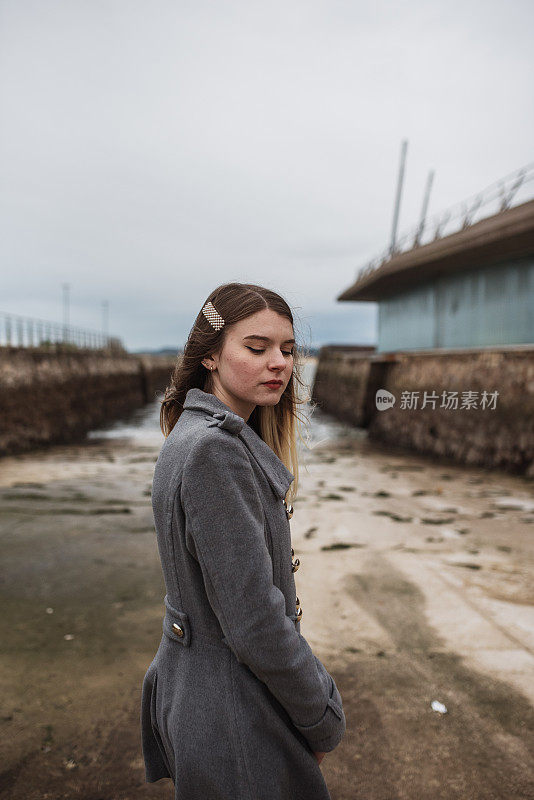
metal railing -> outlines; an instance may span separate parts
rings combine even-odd
[[[34,318],[0,312],[0,347],[18,347],[60,350],[92,349],[114,352],[124,352],[122,341],[116,337],[110,337],[100,332]]]
[[[357,271],[356,278],[358,280],[374,272],[395,256],[429,243],[469,227],[482,219],[504,211],[511,207],[520,189],[534,180],[534,161],[495,182],[480,192],[462,201],[435,215],[425,222],[410,229],[396,241],[394,248],[389,247]],[[523,197],[517,202],[524,202],[531,198],[531,193],[527,197]]]

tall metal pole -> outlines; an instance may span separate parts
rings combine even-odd
[[[430,170],[428,174],[427,179],[421,214],[420,221],[416,236],[414,243],[414,246],[419,244],[423,233],[426,220],[426,216],[428,207],[430,194],[434,176],[434,171]]]
[[[402,189],[406,156],[408,141],[403,139],[401,147],[401,151],[399,171],[396,195],[394,212],[392,229],[392,233],[390,249],[390,255],[394,255],[396,244],[397,228],[400,208],[400,204]]]

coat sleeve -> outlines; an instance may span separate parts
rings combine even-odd
[[[346,723],[340,694],[334,681],[286,612],[285,596],[273,582],[272,563],[265,539],[263,509],[257,484],[245,447],[238,438],[218,430],[212,435],[205,435],[194,444],[184,466],[180,492],[186,520],[186,545],[200,565],[208,598],[229,645],[239,661],[247,665],[286,709],[292,721],[314,750],[328,752],[336,747],[345,733]]]

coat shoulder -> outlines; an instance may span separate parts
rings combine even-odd
[[[217,462],[230,464],[236,456],[246,449],[239,436],[224,425],[214,424],[221,420],[214,420],[213,415],[184,412],[162,445],[155,468],[153,484],[154,492],[172,493],[181,482],[185,474],[198,474],[198,467],[204,465],[209,468],[216,466]]]
[[[228,419],[214,419],[214,415],[184,412],[167,438],[158,459],[160,473],[168,475],[170,471],[174,475],[173,483],[180,483],[185,476],[189,483],[209,478],[209,474],[221,468],[229,473],[233,467],[242,468],[250,463],[247,454],[247,448],[233,426],[228,427]]]
[[[164,447],[181,454],[181,461],[187,461],[192,453],[207,447],[211,444],[215,449],[232,447],[231,441],[235,442],[234,447],[244,447],[238,435],[242,427],[235,424],[233,420],[228,419],[228,415],[219,415],[190,413],[185,410],[164,443]],[[232,413],[232,416],[244,423],[243,419]],[[223,416],[222,420],[216,417]]]
[[[207,425],[199,431],[190,444],[184,463],[184,473],[190,475],[195,479],[201,479],[203,475],[209,476],[214,471],[223,471],[230,475],[233,468],[242,469],[250,464],[245,445],[238,436],[220,427]]]
[[[193,414],[183,414],[163,444],[155,466],[152,484],[152,506],[155,517],[164,530],[174,503],[178,498],[183,510],[188,506],[186,497],[198,504],[200,497],[202,502],[213,502],[214,495],[222,505],[230,505],[229,496],[232,492],[239,492],[239,498],[243,496],[244,486],[251,486],[253,475],[246,447],[240,437],[217,425],[211,425],[209,415]]]

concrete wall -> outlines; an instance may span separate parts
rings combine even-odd
[[[406,352],[355,356],[352,351],[330,350],[326,347],[320,351],[313,397],[323,410],[355,425],[366,427],[373,439],[419,452],[452,458],[460,462],[498,468],[534,477],[534,347]],[[395,406],[386,410],[376,410],[375,395],[378,388],[386,389],[396,397]],[[497,390],[498,394],[494,410],[480,407],[482,391],[491,392]],[[458,409],[441,407],[444,393],[458,392]],[[416,408],[402,408],[403,392],[419,392]],[[461,408],[464,392],[478,392],[475,408]],[[434,409],[431,404],[421,407],[425,392],[439,396]]]
[[[358,426],[366,426],[368,419],[368,395],[371,376],[371,356],[375,351],[375,347],[351,347],[331,346],[321,348],[314,378],[313,397],[326,411],[333,414],[339,419]]]
[[[94,351],[63,352],[49,353],[38,349],[22,348],[0,348],[0,456],[28,451],[43,446],[80,440],[86,432],[105,422],[118,419],[146,403],[154,400],[158,391],[162,392],[169,382],[175,359],[164,357],[121,355],[108,355]]]
[[[480,269],[476,269],[442,275],[395,296],[380,301],[378,312],[378,351],[387,352],[405,349],[472,347],[515,344],[534,344],[534,258],[530,257]]]

